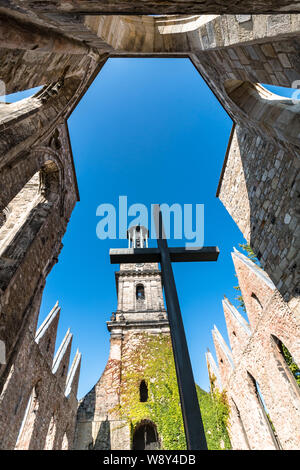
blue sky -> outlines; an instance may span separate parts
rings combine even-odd
[[[143,203],[149,208],[154,203],[205,204],[205,245],[218,245],[221,253],[216,263],[178,263],[173,265],[187,338],[196,382],[207,391],[209,387],[205,356],[207,346],[214,353],[211,330],[215,323],[228,342],[221,301],[224,294],[234,303],[236,279],[231,256],[232,247],[245,242],[241,233],[215,194],[232,125],[231,120],[188,59],[126,59],[109,59],[68,121],[81,201],[77,203],[63,241],[64,246],[57,264],[48,276],[40,314],[40,323],[58,299],[62,309],[57,341],[57,348],[69,326],[74,334],[72,352],[78,347],[83,354],[79,393],[80,398],[89,391],[101,376],[109,354],[109,335],[105,323],[117,306],[114,272],[117,268],[109,263],[109,249],[127,247],[126,240],[99,240],[96,236],[96,226],[99,219],[96,215],[96,208],[103,203],[112,203],[117,209],[119,196],[128,196],[128,204]],[[169,240],[170,246],[182,245],[185,241]]]

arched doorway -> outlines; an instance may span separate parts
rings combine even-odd
[[[133,436],[132,450],[156,450],[160,449],[159,439],[156,427],[153,422],[146,420],[148,421],[143,421],[136,427]]]

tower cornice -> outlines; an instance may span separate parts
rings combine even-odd
[[[152,269],[146,270],[137,270],[129,269],[131,270],[127,270],[119,271],[115,272],[115,274],[116,278],[120,277],[133,276],[151,276],[156,275],[161,277],[161,271]]]
[[[160,320],[132,320],[114,321],[110,321],[106,322],[108,330],[112,335],[117,334],[123,334],[124,330],[128,331],[129,330],[139,330],[143,331],[156,330],[160,330],[169,331],[169,321],[166,319],[162,319]]]

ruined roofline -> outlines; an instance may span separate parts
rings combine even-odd
[[[220,346],[222,350],[227,358],[232,368],[233,370],[234,368],[234,364],[232,355],[231,351],[227,345],[221,334],[217,328],[215,324],[214,327],[212,331],[213,336]]]
[[[240,252],[234,247],[233,246],[234,251],[231,253],[233,260],[233,262],[235,257],[239,259],[241,261],[258,277],[267,285],[270,289],[275,290],[276,287],[270,278],[263,269],[259,267],[246,256],[244,255]]]
[[[76,353],[72,362],[72,364],[67,376],[65,392],[65,396],[68,397],[71,393],[75,378],[76,378],[76,374],[80,372],[81,360],[82,355],[81,354],[78,349],[77,349]],[[78,390],[74,390],[74,394],[76,395]]]
[[[206,353],[205,354],[206,360],[208,367],[208,372],[210,366],[211,370],[216,378],[217,381],[217,385],[220,391],[222,391],[222,384],[219,369],[216,363],[212,354],[209,349],[208,349]]]
[[[230,152],[232,142],[236,126],[236,124],[237,123],[233,122],[230,134],[229,140],[227,146],[225,155],[221,171],[220,175],[216,192],[216,197],[219,198],[219,196],[221,189],[226,168]]]
[[[238,311],[231,303],[225,295],[223,301],[222,299],[223,308],[224,310],[224,305],[225,305],[230,313],[238,322],[243,328],[249,336],[251,335],[251,331],[249,323],[248,323]]]
[[[70,154],[71,162],[72,169],[74,182],[77,199],[78,203],[80,201],[80,197],[78,184],[77,175],[75,167],[75,163],[74,158],[71,141],[70,137],[68,123],[66,118],[64,121],[64,125],[66,133],[67,140]]]
[[[70,332],[70,328],[69,328],[57,352],[54,359],[52,367],[52,371],[54,374],[58,370],[59,366],[62,361],[73,336]]]
[[[43,337],[56,317],[60,314],[61,309],[57,301],[56,303],[46,318],[40,326],[37,331],[35,336],[35,340],[38,345],[39,342]]]

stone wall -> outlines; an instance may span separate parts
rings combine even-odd
[[[300,242],[299,221],[300,212],[299,207],[300,182],[299,173],[300,163],[299,154],[292,151],[284,150],[273,143],[252,132],[237,126],[233,134],[219,190],[219,197],[239,227],[244,236],[255,252],[263,267],[268,273],[274,283],[297,316],[300,320],[299,299],[300,262],[299,253]]]
[[[163,5],[157,0],[136,0],[132,1],[126,0],[103,1],[97,0],[70,0],[67,4],[62,0],[55,0],[48,4],[37,0],[10,0],[5,3],[24,12],[33,11],[37,14],[45,14],[61,16],[67,13],[80,15],[87,14],[133,14],[137,15],[142,14],[188,14],[227,13],[234,14],[257,13],[296,12],[300,10],[299,2],[295,1],[285,0],[244,1],[244,2],[239,1],[225,0],[221,3],[214,1],[208,1],[194,2],[190,0],[185,1],[171,0],[165,1]]]
[[[235,251],[232,256],[249,320],[249,324],[228,300],[224,300],[223,304],[231,352],[216,327],[213,334],[222,386],[227,392],[231,410],[229,430],[233,449],[298,449],[300,444],[299,412],[300,408],[300,389],[285,359],[280,346],[281,342],[287,348],[296,364],[300,365],[300,331],[299,322],[266,273],[241,253]]]
[[[68,373],[68,369],[72,339],[72,335],[68,331],[53,361],[55,345],[57,328],[60,314],[60,309],[57,303],[48,316],[36,332],[36,315],[32,314],[29,327],[20,343],[18,352],[12,365],[0,396],[0,449],[67,449],[73,445],[77,407],[77,400],[76,396],[79,376],[81,355],[77,352]],[[39,305],[37,301],[32,308],[39,311]]]
[[[18,345],[27,331],[29,322],[36,322],[38,310],[31,308],[44,285],[46,276],[56,262],[62,246],[61,241],[78,195],[71,151],[66,124],[59,125],[55,134],[56,146],[52,145],[53,139],[30,150],[29,156],[20,158],[13,164],[3,166],[0,175],[1,184],[5,191],[1,192],[1,199],[4,204],[4,211],[7,215],[7,219],[0,229],[1,236],[0,271],[1,292],[0,305],[1,310],[0,323],[0,337],[6,347],[6,364],[1,366],[0,373],[2,387],[18,350]],[[33,200],[24,195],[34,190],[37,194]],[[33,176],[36,180],[35,188],[31,185]],[[26,198],[28,202],[26,210],[24,206]]]

